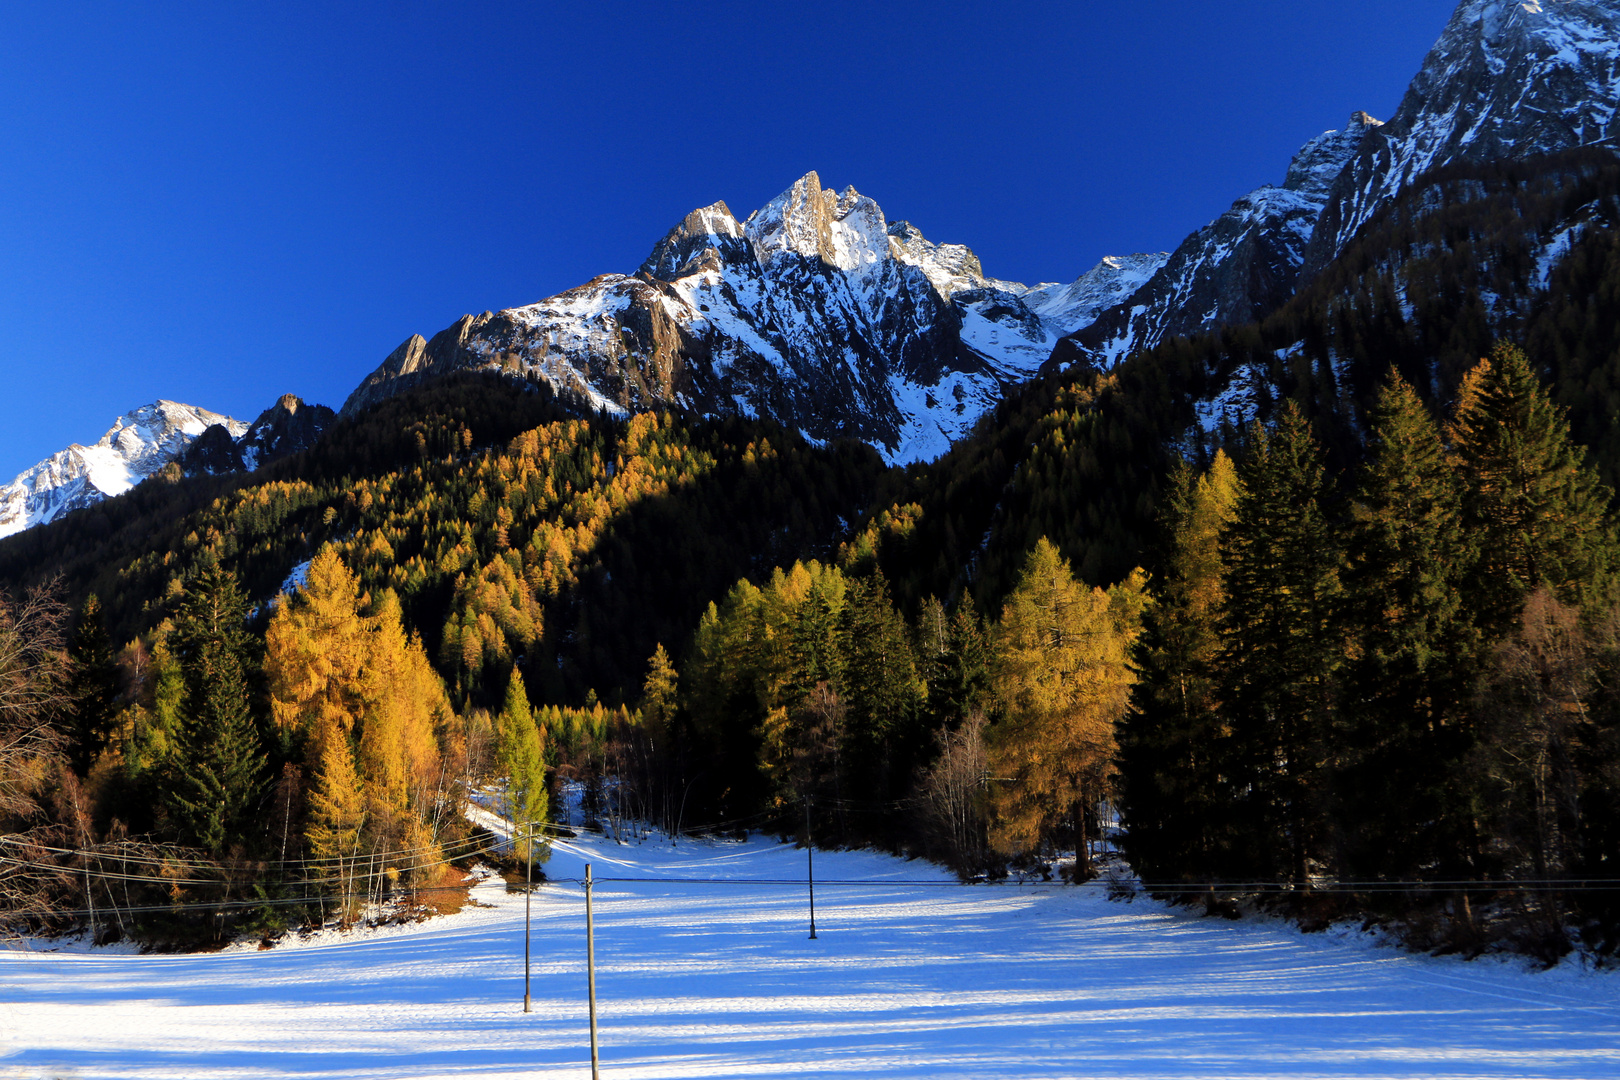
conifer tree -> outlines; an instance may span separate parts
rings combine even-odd
[[[139,711],[125,763],[126,775],[139,786],[149,786],[164,774],[180,730],[185,692],[184,675],[166,639],[160,638],[153,644],[148,682],[150,687],[150,707]]]
[[[677,722],[679,703],[679,675],[661,641],[649,659],[641,697],[641,716],[649,752],[643,766],[648,788],[644,793],[651,818],[656,818],[667,832],[673,833],[680,810],[676,802],[685,792],[677,789],[682,786],[679,778],[686,763],[687,740],[680,737]]]
[[[233,576],[211,558],[203,560],[185,588],[175,635],[185,692],[175,754],[170,759],[168,806],[187,839],[217,855],[243,839],[248,813],[263,788],[265,761],[253,712],[255,662],[245,625],[246,605]]]
[[[666,729],[672,721],[677,707],[678,674],[662,643],[658,643],[648,662],[648,672],[643,686],[642,709],[643,721],[660,729]]]
[[[1030,554],[1019,583],[1007,600],[995,637],[996,689],[1003,718],[990,735],[989,762],[999,781],[992,786],[994,814],[990,840],[997,849],[1010,854],[1035,852],[1066,825],[1072,828],[1084,875],[1089,873],[1086,844],[1089,820],[1107,789],[1107,778],[1115,751],[1114,725],[1124,712],[1133,675],[1127,656],[1138,631],[1143,577],[1138,571],[1114,595],[1079,584],[1054,545],[1042,536]]]
[[[266,633],[266,671],[274,729],[288,753],[330,722],[349,736],[365,710],[363,673],[367,658],[368,630],[359,614],[359,585],[334,548],[327,545],[311,561],[305,581],[295,596],[282,599]]]
[[[958,719],[967,717],[977,710],[983,710],[990,704],[992,651],[989,633],[974,603],[972,593],[964,590],[951,617],[947,654],[942,675],[943,690],[936,698]]]
[[[335,719],[328,718],[322,722],[313,739],[314,781],[310,794],[306,835],[312,856],[318,861],[311,871],[318,881],[336,883],[345,923],[359,912],[357,880],[367,814],[363,786],[357,771],[349,737]]]
[[[1545,583],[1566,601],[1590,606],[1612,598],[1615,551],[1614,534],[1604,515],[1611,496],[1585,461],[1584,451],[1571,442],[1567,421],[1548,397],[1521,349],[1501,342],[1465,383],[1452,426],[1453,451],[1464,477],[1463,521],[1478,545],[1477,569],[1465,597],[1475,618],[1493,635],[1513,627],[1526,595]]]
[[[1348,688],[1336,812],[1347,873],[1357,879],[1410,876],[1462,846],[1462,820],[1470,810],[1458,789],[1458,771],[1468,750],[1466,710],[1471,680],[1478,669],[1478,642],[1463,609],[1461,589],[1470,576],[1473,559],[1461,521],[1461,487],[1444,451],[1439,430],[1414,390],[1392,370],[1371,411],[1368,459],[1355,494],[1347,573],[1347,612],[1360,640],[1347,674]]]
[[[105,628],[99,599],[93,594],[86,599],[69,643],[71,715],[70,763],[80,777],[86,776],[95,760],[108,745],[116,726],[116,706],[119,693],[119,676],[110,639]]]
[[[1307,881],[1312,860],[1323,855],[1327,765],[1343,662],[1341,551],[1327,508],[1329,490],[1321,451],[1299,409],[1289,401],[1273,433],[1256,424],[1239,475],[1242,486],[1231,522],[1222,535],[1226,595],[1222,613],[1222,676],[1217,691],[1232,731],[1229,767],[1238,819],[1234,839],[1234,872]]]
[[[376,817],[387,817],[396,824],[391,840],[413,850],[424,845],[402,843],[407,834],[418,834],[415,824],[423,813],[431,813],[440,771],[440,753],[437,737],[438,719],[451,711],[442,682],[428,663],[419,638],[405,636],[397,596],[386,589],[375,603],[375,613],[362,619],[366,631],[361,693],[364,703],[358,742],[367,790],[378,805]],[[437,862],[431,852],[424,860]]]
[[[918,678],[908,629],[890,600],[887,583],[879,570],[850,584],[844,612],[844,670],[841,695],[848,710],[843,757],[851,766],[852,795],[866,800],[887,800],[898,793],[890,788],[895,781],[908,779],[919,748],[915,725],[924,693]]]
[[[531,847],[529,839],[531,828],[545,822],[547,814],[548,800],[545,779],[545,762],[540,733],[520,673],[515,667],[509,681],[503,708],[496,720],[499,761],[507,782],[504,804],[506,815],[511,822],[519,859],[545,858],[545,846]]]
[[[1233,461],[1219,450],[1206,474],[1199,475],[1183,461],[1172,471],[1160,515],[1164,534],[1163,579],[1146,617],[1137,656],[1141,681],[1133,688],[1132,709],[1120,726],[1121,809],[1126,828],[1125,846],[1134,867],[1145,880],[1204,879],[1222,869],[1227,839],[1218,828],[1224,803],[1232,794],[1223,786],[1221,754],[1226,733],[1216,688],[1221,642],[1219,619],[1225,596],[1219,537],[1231,519],[1240,488]]]
[[[840,621],[846,605],[846,582],[842,573],[830,567],[811,582],[806,597],[797,605],[791,632],[794,673],[789,697],[802,700],[819,683],[838,684],[844,676],[845,652],[840,636]]]
[[[951,705],[944,697],[947,687],[947,674],[950,656],[950,619],[942,603],[934,596],[930,595],[922,602],[913,631],[913,650],[918,676],[926,690],[926,710],[930,726],[937,728],[948,723],[951,718]]]

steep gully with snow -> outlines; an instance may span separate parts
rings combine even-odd
[[[851,189],[827,191],[814,171],[741,222],[722,201],[692,212],[663,238],[635,274],[608,274],[532,305],[465,317],[430,339],[412,335],[352,392],[342,411],[350,414],[435,376],[462,370],[490,370],[543,380],[583,405],[615,414],[669,406],[705,415],[740,414],[774,419],[817,441],[851,436],[870,442],[893,464],[933,459],[970,430],[1008,388],[1049,366],[1109,365],[1167,338],[1251,321],[1273,311],[1334,259],[1361,228],[1429,169],[1587,147],[1620,147],[1620,2],[1613,0],[1462,0],[1392,118],[1384,124],[1364,113],[1304,144],[1278,186],[1261,186],[1170,252],[1106,258],[1072,283],[1027,285],[987,276],[971,249],[930,241],[908,221],[889,222],[875,201]],[[265,459],[244,425],[205,411],[161,401],[123,417],[95,447],[69,447],[0,489],[0,537],[118,493],[173,461],[213,424],[220,425],[190,466],[215,471],[250,469]],[[312,441],[327,422],[306,412],[298,439]]]

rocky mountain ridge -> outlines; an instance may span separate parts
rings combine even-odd
[[[1157,274],[1135,295],[1059,343],[1052,360],[1060,366],[1082,361],[1104,366],[1171,337],[1251,322],[1276,309],[1338,256],[1358,231],[1422,175],[1446,165],[1545,155],[1586,146],[1607,146],[1620,152],[1620,3],[1607,0],[1462,0],[1387,124],[1358,111],[1344,129],[1315,138],[1298,152],[1281,187],[1263,187],[1237,201],[1225,215],[1189,236]]]
[[[850,436],[869,441],[895,463],[936,457],[1000,399],[1004,387],[1028,378],[1044,363],[1056,341],[1133,292],[1163,262],[1163,254],[1106,259],[1073,283],[1030,286],[988,277],[970,248],[931,242],[909,221],[889,222],[875,201],[850,187],[835,193],[813,171],[741,222],[722,201],[693,211],[660,240],[635,275],[608,274],[533,305],[464,318],[429,341],[413,335],[367,378],[343,406],[347,414],[436,374],[484,368],[540,379],[591,407],[617,413],[660,407],[773,418],[818,441]]]
[[[1365,139],[1334,182],[1306,253],[1302,274],[1313,277],[1344,249],[1349,240],[1402,190],[1427,171],[1457,162],[1477,163],[1547,154],[1588,146],[1605,146],[1620,154],[1620,3],[1610,0],[1462,0],[1389,122]]]
[[[1293,158],[1281,186],[1263,186],[1236,201],[1224,215],[1189,236],[1138,290],[1056,345],[1052,362],[1062,365],[1083,361],[1108,368],[1132,352],[1153,347],[1168,338],[1251,321],[1273,310],[1297,291],[1306,250],[1334,183],[1368,134],[1383,125],[1365,112],[1356,111],[1343,129],[1331,130],[1309,140]]]
[[[74,444],[23,472],[0,490],[0,539],[125,492],[176,462],[185,473],[221,473],[247,471],[313,444],[336,415],[326,406],[307,406],[294,395],[286,395],[251,424],[198,407],[161,399],[119,417],[98,442],[89,446]]]
[[[246,434],[249,424],[200,408],[163,399],[120,416],[98,442],[87,447],[76,443],[42,461],[0,489],[0,537],[7,536],[126,491],[175,460],[210,427],[218,426],[235,438]]]

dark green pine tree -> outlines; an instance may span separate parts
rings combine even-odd
[[[950,617],[937,597],[930,595],[922,602],[913,631],[913,650],[918,676],[928,691],[925,710],[929,727],[938,729],[951,721],[949,705],[943,699],[950,653]]]
[[[1272,433],[1255,424],[1239,476],[1243,488],[1222,541],[1226,593],[1221,622],[1224,644],[1218,693],[1231,728],[1229,774],[1237,796],[1233,851],[1235,872],[1302,883],[1322,853],[1328,775],[1326,766],[1344,652],[1341,625],[1341,547],[1327,507],[1329,489],[1320,448],[1299,408],[1289,401]]]
[[[1498,634],[1515,623],[1526,596],[1542,584],[1551,587],[1565,602],[1590,607],[1612,599],[1616,556],[1614,532],[1605,515],[1611,495],[1586,463],[1584,451],[1571,441],[1567,421],[1548,397],[1521,349],[1503,342],[1466,380],[1450,435],[1465,483],[1463,524],[1478,544],[1479,560],[1464,600],[1487,633]]]
[[[1222,759],[1226,734],[1215,690],[1221,643],[1219,620],[1224,595],[1220,537],[1233,512],[1239,489],[1231,459],[1218,452],[1209,472],[1201,477],[1183,461],[1172,471],[1159,515],[1163,532],[1162,585],[1144,615],[1144,627],[1135,656],[1140,678],[1132,692],[1132,708],[1118,728],[1120,799],[1127,857],[1145,882],[1208,880],[1225,872],[1230,844],[1223,830],[1232,793],[1222,781]]]
[[[813,583],[805,599],[798,607],[791,630],[794,667],[793,696],[801,700],[809,696],[819,683],[839,684],[843,671],[843,662],[840,621],[845,589],[841,575],[829,573]]]
[[[844,658],[843,695],[848,707],[844,760],[851,763],[852,789],[845,794],[869,802],[886,801],[894,795],[891,784],[908,780],[923,743],[916,721],[923,701],[907,626],[891,603],[887,583],[880,571],[849,582],[843,617]]]
[[[1355,879],[1410,878],[1440,860],[1453,863],[1469,846],[1466,836],[1474,813],[1459,776],[1469,749],[1467,706],[1480,655],[1478,636],[1464,610],[1461,590],[1475,560],[1462,524],[1460,481],[1446,456],[1439,429],[1413,388],[1392,369],[1371,410],[1368,458],[1355,494],[1347,574],[1347,610],[1359,640],[1347,672],[1336,812],[1345,874]]]
[[[69,645],[71,714],[69,759],[76,773],[85,777],[98,756],[108,746],[115,731],[119,686],[119,675],[98,598],[93,594],[86,599]]]
[[[166,785],[166,802],[172,818],[185,839],[219,855],[243,840],[248,814],[262,789],[265,759],[254,715],[255,667],[251,641],[245,627],[246,604],[233,575],[209,557],[198,566],[184,590],[174,638],[184,680],[182,722]]]
[[[990,699],[990,678],[991,646],[988,631],[975,606],[971,593],[964,590],[951,617],[947,650],[942,667],[941,686],[938,692],[930,685],[930,698],[937,715],[948,716],[952,722],[959,721],[978,709],[986,709]]]

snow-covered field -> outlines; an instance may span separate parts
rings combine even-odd
[[[521,1013],[523,898],[489,882],[474,891],[483,906],[421,925],[206,955],[148,956],[104,952],[0,952],[0,1077],[324,1077],[495,1078],[588,1076],[583,890],[569,879],[593,863],[603,1078],[828,1076],[857,1078],[1198,1077],[1620,1077],[1620,977],[1566,968],[1534,975],[1515,964],[1412,957],[1345,935],[1303,935],[1278,924],[1201,919],[1145,901],[1115,904],[1093,889],[958,885],[930,866],[864,853],[817,852],[816,877],[860,883],[817,887],[817,940],[809,940],[804,887],[744,882],[802,877],[805,853],[769,841],[628,845],[585,839],[557,849],[534,901],[534,1013]]]

